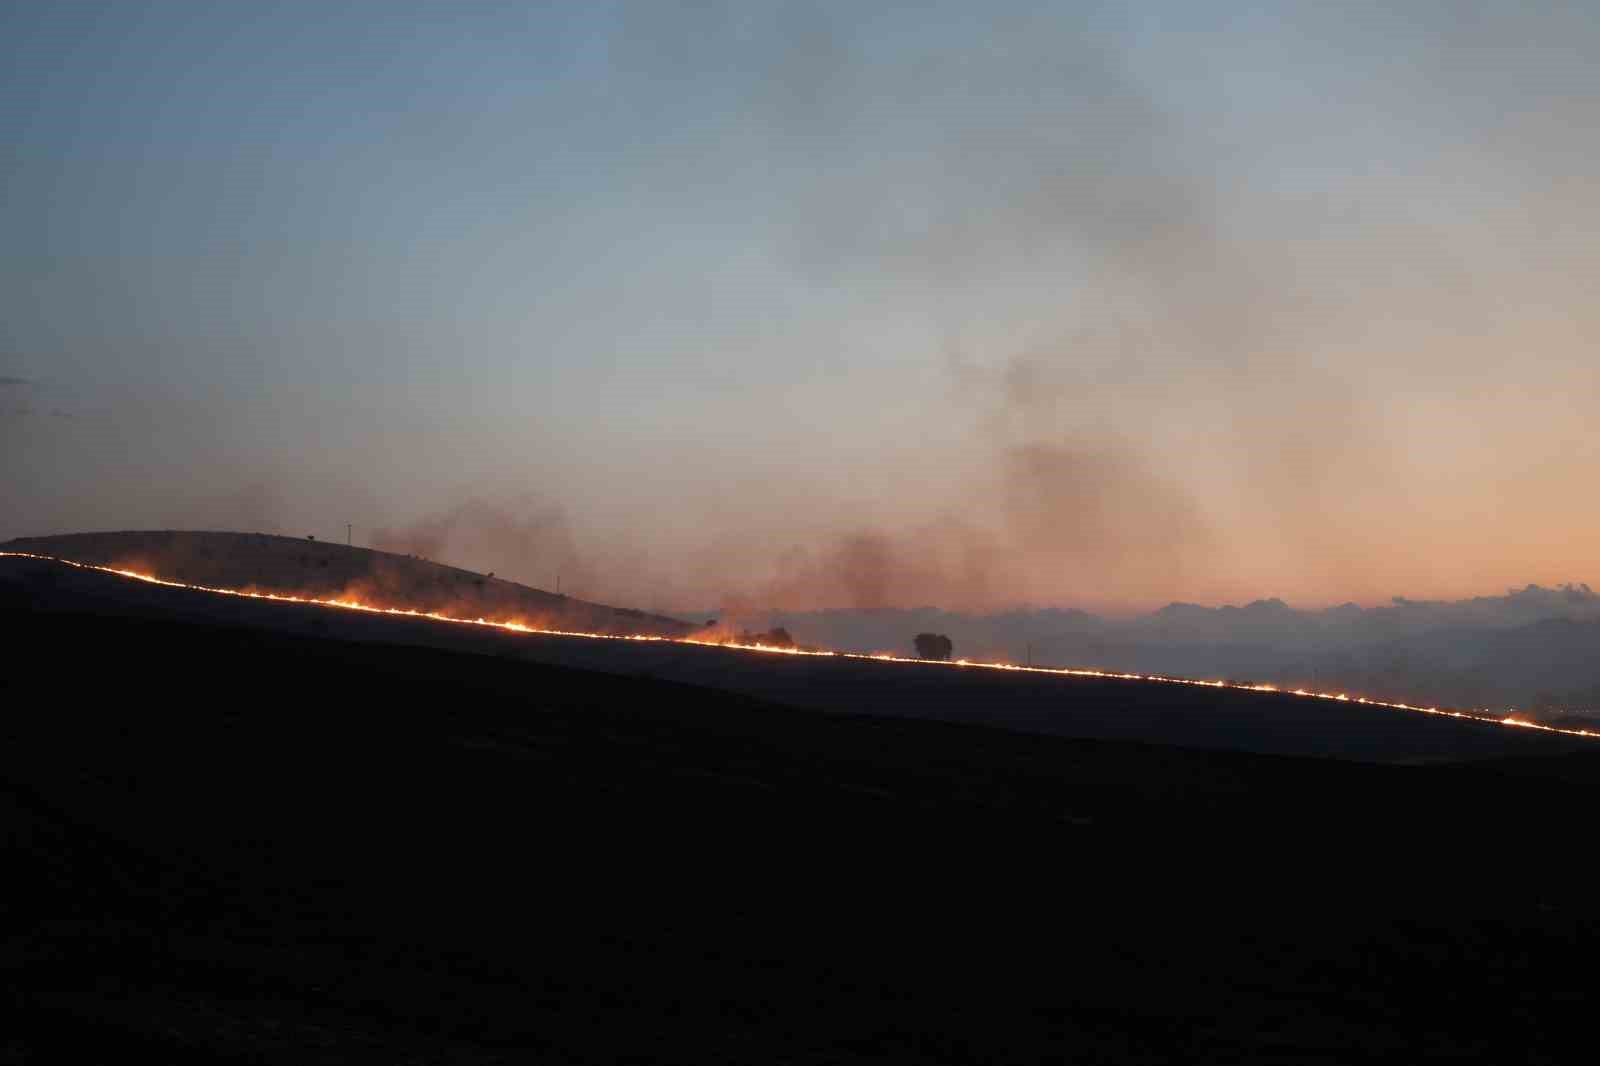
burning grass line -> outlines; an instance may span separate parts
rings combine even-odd
[[[413,609],[377,606],[349,600],[316,598],[198,585],[164,579],[151,574],[33,553],[0,551],[0,556],[57,563],[160,586],[241,598],[303,605],[498,629],[522,634],[619,641],[650,642],[713,647],[768,654],[848,659],[961,669],[969,669],[1140,682],[1276,694],[1438,716],[1586,738],[1600,737],[1596,731],[1559,728],[1518,718],[1515,711],[1502,715],[1435,707],[1422,707],[1337,693],[1315,692],[1300,688],[1290,690],[1267,684],[1250,684],[1081,668],[1041,667],[992,662],[930,660],[892,655],[813,650],[748,643],[642,634],[613,634],[534,627],[522,623],[464,618]]]

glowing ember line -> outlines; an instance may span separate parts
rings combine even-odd
[[[1377,700],[1340,693],[1311,692],[1302,688],[1287,691],[1268,684],[1249,684],[1080,668],[1058,668],[960,660],[952,662],[889,655],[828,651],[655,635],[623,635],[531,627],[521,623],[462,618],[411,609],[375,606],[347,600],[315,598],[196,585],[163,579],[153,575],[33,553],[0,551],[0,557],[23,558],[58,563],[81,569],[102,572],[155,585],[249,599],[298,604],[493,628],[517,633],[621,641],[671,643],[787,655],[844,658],[950,668],[965,668],[1047,675],[1133,681],[1278,694],[1440,716],[1586,738],[1600,737],[1600,732],[1559,728],[1517,718],[1515,712],[1502,716]]]

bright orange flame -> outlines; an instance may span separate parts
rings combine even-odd
[[[813,650],[749,643],[651,635],[619,635],[531,627],[522,623],[462,618],[411,609],[373,606],[349,600],[312,598],[196,585],[162,579],[153,575],[32,553],[0,552],[0,556],[55,562],[82,569],[103,572],[156,585],[237,597],[418,618],[447,623],[473,625],[521,633],[605,640],[656,642],[727,648],[774,654],[845,658],[944,667],[956,667],[1050,675],[1136,681],[1288,695],[1469,720],[1580,737],[1600,737],[1600,733],[1549,726],[1516,717],[1515,712],[1502,716],[1376,700],[1339,693],[1314,692],[1299,688],[1287,692],[1269,684],[1247,684],[1090,669],[1023,666],[1007,663],[928,660],[883,653],[868,654]]]

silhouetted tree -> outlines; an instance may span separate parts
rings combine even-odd
[[[934,660],[949,660],[953,651],[953,644],[949,637],[945,635],[925,632],[917,635],[914,639],[914,645],[919,658]]]

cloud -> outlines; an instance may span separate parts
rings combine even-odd
[[[14,376],[4,375],[0,375],[0,387],[30,387],[36,383],[26,378]]]

